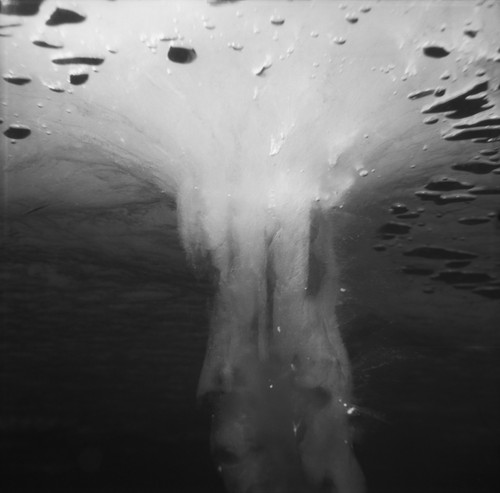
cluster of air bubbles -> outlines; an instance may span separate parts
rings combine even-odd
[[[382,72],[388,74],[396,68],[396,67],[393,63],[389,63],[387,66],[383,67],[381,67]]]

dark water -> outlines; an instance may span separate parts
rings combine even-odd
[[[208,283],[196,279],[184,263],[174,262],[168,255],[163,259],[155,249],[94,250],[52,240],[49,245],[16,239],[13,235],[2,253],[3,300],[2,304],[0,437],[2,491],[154,492],[159,491],[223,493],[223,487],[209,456],[207,416],[195,401],[197,380],[202,365],[208,326],[208,300],[213,292]],[[389,317],[378,318],[354,298],[340,307],[339,312],[354,371],[356,403],[361,411],[353,419],[358,437],[357,453],[372,493],[395,492],[496,492],[500,437],[499,346],[490,342],[498,338],[445,337],[440,327],[409,319],[407,327],[396,326]]]

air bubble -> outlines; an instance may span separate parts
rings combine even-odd
[[[460,181],[446,176],[439,176],[431,179],[425,186],[427,190],[444,192],[447,191],[464,190],[471,189],[474,185],[470,183],[464,181]]]
[[[284,17],[274,14],[270,19],[270,22],[274,25],[275,25],[279,26],[284,24],[285,20]]]
[[[442,58],[447,56],[451,53],[450,52],[442,46],[438,45],[428,45],[423,48],[423,53],[427,56],[433,58]]]
[[[272,66],[272,62],[269,58],[262,66],[254,70],[254,74],[258,76],[263,76],[266,70],[267,70]]]
[[[68,9],[57,7],[46,22],[45,24],[48,26],[58,26],[64,24],[75,23],[79,23],[84,21],[86,17],[84,15]]]
[[[319,35],[320,34],[316,31],[311,31],[310,33],[310,37],[315,38],[317,38]]]
[[[462,224],[469,225],[476,225],[480,224],[489,223],[490,222],[490,218],[486,216],[487,217],[482,217],[479,216],[475,217],[462,217],[458,219],[458,222]]]
[[[167,56],[169,60],[175,63],[186,64],[193,62],[197,56],[196,52],[193,48],[177,46],[170,46]]]
[[[432,246],[420,246],[407,251],[402,254],[408,256],[412,256],[431,259],[458,260],[463,260],[476,258],[478,256],[475,254],[470,252],[445,248]]]
[[[477,36],[478,32],[478,30],[476,29],[468,28],[464,30],[464,35],[465,35],[471,38],[475,38]]]
[[[333,38],[333,42],[338,45],[342,45],[345,44],[346,40],[345,38],[338,36],[337,36]]]
[[[390,207],[389,211],[393,214],[397,214],[404,213],[408,211],[408,207],[405,204],[397,202],[398,203],[393,203]]]
[[[31,77],[25,76],[16,76],[11,74],[7,74],[2,77],[5,81],[15,85],[24,85],[29,83],[32,81]]]
[[[89,75],[88,73],[80,72],[76,72],[74,73],[70,73],[68,78],[70,83],[73,85],[81,85],[88,81]]]
[[[243,45],[237,42],[230,42],[229,44],[228,42],[228,47],[236,51],[240,51],[243,50]]]
[[[451,77],[451,73],[449,71],[445,71],[440,77],[441,80],[446,80],[450,78]]]
[[[451,166],[455,170],[467,172],[475,174],[487,174],[499,167],[499,165],[493,162],[487,161],[471,161],[469,162],[457,163]]]
[[[364,177],[368,175],[370,173],[367,170],[363,169],[358,172],[359,176]]]
[[[432,95],[435,91],[434,89],[428,88],[429,89],[425,89],[417,91],[412,92],[407,95],[408,99],[413,100],[420,99],[427,96]]]
[[[163,34],[159,37],[159,41],[164,42],[168,42],[175,41],[179,39],[179,35],[175,34],[168,35]],[[141,41],[144,42],[145,42],[147,38],[144,34],[144,40],[142,36],[141,37]]]
[[[52,59],[52,63],[59,65],[67,65],[72,64],[83,65],[81,64],[90,65],[100,65],[104,62],[104,58],[98,57],[90,57],[80,56],[78,57],[61,57]]]
[[[23,139],[27,137],[31,134],[31,129],[25,125],[17,124],[13,124],[8,127],[8,129],[3,132],[6,137],[14,140]]]
[[[479,151],[479,154],[483,155],[488,156],[496,155],[498,152],[498,150],[494,149],[484,149]]]
[[[354,13],[349,13],[345,15],[345,20],[350,23],[353,24],[357,23],[359,19],[357,15]]]
[[[389,221],[389,222],[381,226],[378,230],[379,233],[382,234],[383,238],[387,238],[388,236],[392,238],[396,235],[404,235],[408,234],[411,230],[411,225],[406,223],[401,222]]]
[[[55,49],[59,49],[63,48],[64,44],[60,43],[49,42],[42,39],[37,39],[32,41],[32,43],[36,46],[44,48]]]

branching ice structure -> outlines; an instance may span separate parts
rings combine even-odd
[[[35,198],[55,195],[65,204],[109,204],[118,199],[95,194],[88,200],[85,191],[96,185],[79,175],[79,160],[98,170],[112,168],[176,197],[180,231],[187,253],[194,263],[207,262],[212,266],[217,287],[207,352],[199,385],[199,397],[209,402],[213,413],[212,446],[229,492],[320,492],[358,493],[364,490],[363,476],[354,455],[348,419],[351,395],[350,366],[336,320],[335,306],[340,288],[333,240],[336,227],[330,211],[341,207],[348,190],[370,175],[389,183],[404,182],[407,164],[430,147],[434,159],[424,166],[425,173],[462,154],[471,139],[488,142],[499,135],[491,114],[485,124],[467,119],[494,107],[498,99],[498,57],[495,34],[498,6],[487,3],[379,2],[351,5],[356,13],[335,2],[123,2],[84,2],[84,12],[61,9],[57,2],[43,2],[39,15],[11,27],[26,36],[6,37],[9,72],[4,76],[15,113],[7,113],[5,137],[19,144],[9,150],[10,207],[14,209]],[[440,103],[422,107],[422,113],[440,113],[463,119],[465,127],[436,130],[437,117],[423,119],[418,99],[445,95],[441,84],[460,70],[458,93]],[[426,191],[425,199],[454,200],[435,191]],[[5,13],[13,14],[19,2],[6,2]],[[63,121],[60,117],[62,105],[67,110]]]

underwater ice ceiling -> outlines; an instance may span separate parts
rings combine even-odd
[[[193,265],[210,265],[215,273],[217,292],[198,396],[210,400],[215,417],[212,435],[213,451],[229,491],[320,491],[359,492],[365,484],[351,444],[351,371],[335,311],[345,293],[343,278],[364,279],[358,293],[369,306],[403,320],[411,316],[449,319],[456,306],[465,302],[491,319],[497,317],[500,292],[499,204],[500,184],[500,72],[499,5],[492,1],[451,2],[215,1],[144,1],[28,2],[2,1],[0,35],[4,50],[1,115],[4,189],[4,217],[11,225],[13,243],[21,234],[36,244],[38,234],[20,224],[50,218],[53,227],[64,229],[65,217],[81,213],[96,229],[110,227],[92,220],[110,208],[139,206],[165,196],[170,204],[164,222],[176,221],[184,249]],[[381,282],[394,287],[391,296],[376,288]],[[474,316],[467,310],[460,323],[468,323]],[[342,263],[348,253],[355,261]]]

